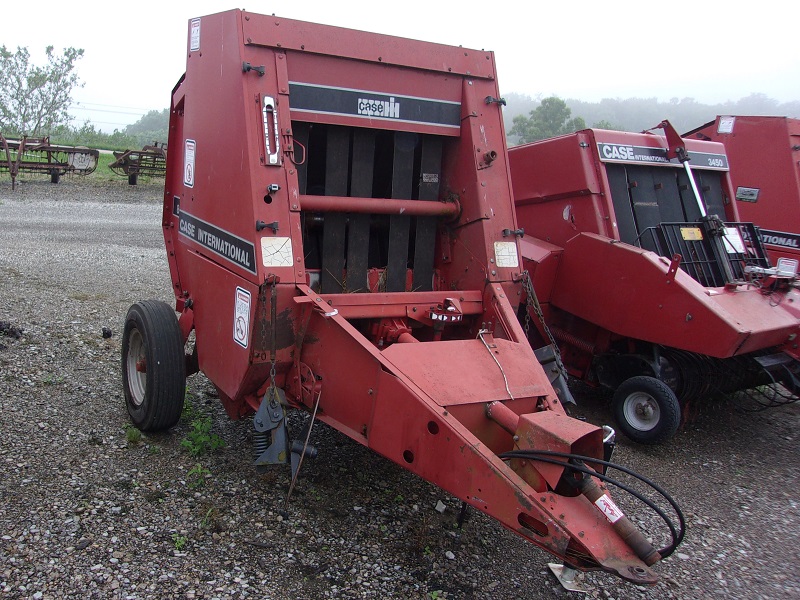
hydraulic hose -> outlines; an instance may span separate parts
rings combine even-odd
[[[672,539],[671,543],[658,551],[662,558],[666,558],[672,554],[683,540],[685,533],[685,518],[679,506],[669,494],[654,482],[643,476],[623,466],[607,461],[591,457],[574,454],[543,450],[526,449],[506,452],[499,455],[502,460],[517,459],[522,459],[564,466],[570,469],[611,484],[627,492],[651,508],[665,523],[670,531]],[[650,487],[666,500],[673,510],[678,519],[678,528],[660,507],[637,491],[617,480],[584,465],[583,462],[596,464],[615,469],[631,476]],[[567,464],[558,458],[570,460]]]

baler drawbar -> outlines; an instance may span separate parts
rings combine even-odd
[[[286,409],[298,409],[438,486],[579,570],[602,569],[639,584],[658,580],[651,566],[679,543],[683,533],[672,527],[673,543],[659,552],[630,524],[606,490],[607,430],[567,416],[562,402],[534,353],[517,318],[522,276],[511,189],[493,53],[334,28],[234,10],[190,21],[187,71],[173,90],[163,217],[163,230],[179,319],[164,302],[146,301],[132,305],[125,326],[122,361],[126,400],[133,423],[145,430],[169,428],[180,416],[186,375],[200,370],[209,378],[232,419],[254,415],[256,464],[291,463],[294,483],[302,460],[314,454],[309,429],[292,441],[286,422]],[[184,349],[191,333],[196,334],[190,355]]]

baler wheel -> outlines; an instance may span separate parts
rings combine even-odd
[[[680,423],[681,408],[678,400],[674,393],[664,382],[650,376],[635,376],[624,381],[614,393],[612,405],[615,418],[620,429],[631,440],[643,444],[657,444],[667,441],[676,433]]]
[[[129,415],[136,427],[144,431],[157,431],[170,428],[178,422],[183,408],[186,381],[184,345],[177,319],[173,310],[166,303],[156,300],[148,300],[133,304],[127,312],[122,343],[122,370],[124,394]]]

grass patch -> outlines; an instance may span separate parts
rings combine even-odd
[[[138,445],[142,440],[142,434],[140,430],[131,424],[125,424],[125,432],[126,440],[129,445]]]

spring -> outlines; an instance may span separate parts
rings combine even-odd
[[[269,447],[271,443],[271,437],[269,432],[254,432],[253,442],[254,450],[254,460],[257,460]]]

